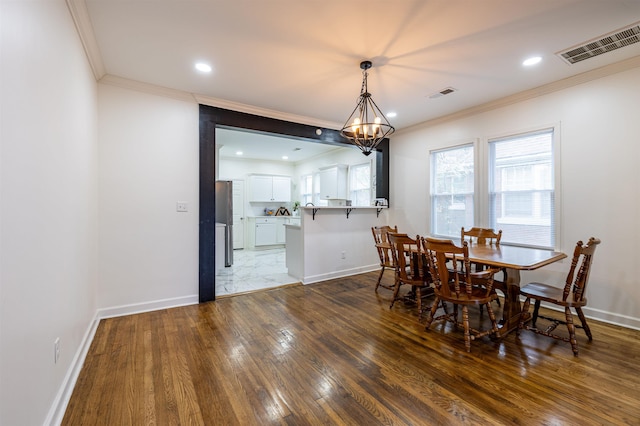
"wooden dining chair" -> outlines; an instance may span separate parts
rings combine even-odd
[[[461,243],[465,241],[472,243],[483,245],[499,245],[502,235],[502,229],[497,232],[490,228],[485,228],[473,227],[466,231],[463,226],[461,229]]]
[[[422,304],[422,298],[432,293],[430,276],[427,268],[423,261],[423,257],[420,242],[420,237],[412,238],[405,234],[391,233],[388,234],[392,248],[392,254],[395,266],[395,283],[393,297],[389,308],[393,308],[396,300],[404,299],[399,295],[401,286],[406,284],[412,287],[412,292],[415,292],[415,296],[418,310],[418,319],[421,320],[423,311]]]
[[[557,287],[543,283],[533,282],[526,285],[520,289],[520,294],[526,297],[520,317],[518,332],[522,329],[526,329],[556,339],[571,343],[574,356],[578,356],[578,347],[575,332],[575,327],[582,328],[591,342],[592,335],[581,308],[587,304],[586,289],[588,283],[590,271],[594,253],[597,246],[601,242],[598,238],[591,237],[585,246],[582,241],[578,241],[574,250],[572,262],[563,287]],[[540,302],[544,302],[563,307],[565,314],[565,320],[557,319],[539,315]],[[564,337],[553,333],[558,324],[566,324],[570,337]],[[538,317],[552,322],[547,328],[543,329],[536,328]],[[572,314],[570,308],[574,307],[581,322],[581,326],[574,325]],[[533,316],[531,318],[531,325],[526,324],[529,314],[531,299],[535,300]]]
[[[498,332],[498,328],[495,315],[491,307],[491,302],[498,297],[493,288],[493,275],[499,270],[490,268],[476,272],[471,271],[468,248],[468,242],[463,242],[461,247],[456,245],[450,240],[430,238],[423,238],[421,240],[433,282],[435,294],[435,299],[427,319],[426,326],[427,331],[434,320],[442,320],[449,321],[463,328],[466,351],[471,352],[471,341]],[[470,327],[468,307],[472,305],[486,305],[491,323],[491,327],[487,330],[481,331]],[[458,306],[462,306],[462,323],[458,323]],[[449,313],[446,306],[446,302],[453,303],[453,312]],[[443,308],[445,314],[435,317],[438,307]]]
[[[390,243],[387,234],[390,232],[397,233],[397,226],[383,226],[379,227],[373,227],[371,228],[375,244],[375,246],[379,256],[381,269],[375,288],[376,293],[379,286],[390,290],[394,289],[395,285],[387,285],[381,284],[381,280],[386,269],[390,269],[395,270],[395,265],[393,261],[393,257]]]
[[[494,229],[490,228],[473,227],[465,231],[465,227],[461,227],[461,244],[466,241],[470,244],[481,245],[499,246],[502,235],[502,230],[495,231]],[[506,290],[504,281],[506,277],[503,270],[503,281],[494,281],[494,289],[499,289],[504,293]],[[486,265],[476,262],[472,262],[472,268],[476,271],[481,271],[486,269]],[[500,308],[501,303],[499,298],[497,297],[496,302]],[[480,306],[480,310],[482,313],[482,306]]]

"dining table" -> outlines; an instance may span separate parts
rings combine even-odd
[[[504,293],[503,317],[500,322],[499,338],[518,328],[521,312],[520,293],[521,271],[535,270],[568,257],[565,253],[549,250],[527,247],[504,245],[481,245],[469,243],[469,260],[494,268],[498,268],[505,272],[503,281],[496,281],[495,287]]]

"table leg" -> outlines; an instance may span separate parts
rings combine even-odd
[[[503,311],[503,319],[501,320],[502,326],[500,327],[499,336],[503,337],[518,327],[521,310],[521,305],[519,300],[520,290],[520,271],[516,269],[506,268],[505,271],[505,283],[506,287]]]

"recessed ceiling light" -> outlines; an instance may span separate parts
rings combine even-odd
[[[208,73],[212,71],[212,67],[209,65],[205,63],[196,63],[195,66],[195,68],[199,71],[203,72]]]
[[[525,66],[531,66],[539,63],[543,59],[539,56],[534,56],[536,57],[531,57],[523,61],[522,65]]]
[[[288,160],[288,156],[282,156],[283,161],[284,160]]]
[[[389,118],[393,118],[397,116],[397,113],[395,112],[389,112],[385,115]]]
[[[243,152],[242,151],[238,151],[237,150],[236,155],[241,156],[243,155]]]

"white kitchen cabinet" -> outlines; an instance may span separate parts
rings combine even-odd
[[[258,175],[253,175],[250,177],[251,189],[251,196],[250,201],[259,202],[291,202],[291,178],[284,176]]]
[[[335,165],[320,169],[320,198],[325,200],[332,199],[347,199],[347,183],[348,165]]]
[[[285,225],[289,223],[289,219],[285,217],[278,217],[277,219],[276,232],[276,244],[285,244],[286,240],[286,236]]]
[[[255,246],[273,245],[277,243],[277,228],[279,220],[275,218],[256,218],[255,223]]]
[[[278,201],[291,202],[291,177],[273,176],[272,194],[274,201]]]

